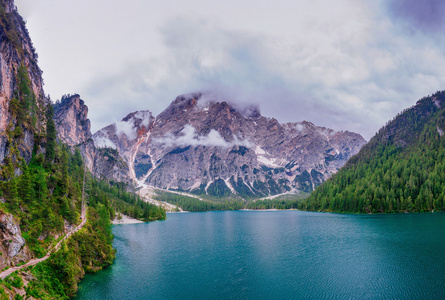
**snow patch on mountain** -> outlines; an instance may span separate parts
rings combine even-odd
[[[258,157],[257,155],[257,160],[260,164],[275,168],[281,167],[275,163],[276,159],[277,158],[274,158],[270,159],[264,156],[260,155]]]
[[[301,132],[303,131],[305,127],[304,125],[300,123],[296,123],[295,125],[295,129],[300,132]]]

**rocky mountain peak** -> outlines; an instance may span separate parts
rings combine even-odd
[[[178,96],[178,97],[158,116],[162,118],[163,115],[175,115],[179,114],[180,115],[187,111],[191,110],[195,108],[198,102],[198,101],[202,95],[201,93],[189,93],[191,94],[186,94]]]
[[[151,112],[147,110],[141,111],[135,112],[130,114],[119,123],[116,123],[115,127],[117,134],[125,134],[126,138],[130,140],[134,139],[138,140],[148,134],[152,129],[154,125],[154,118]]]
[[[172,108],[173,107],[181,107],[179,108],[193,107],[197,104],[199,99],[201,98],[203,94],[199,92],[195,93],[184,94],[179,96],[171,103]]]
[[[231,116],[235,112],[244,117],[253,118],[261,117],[260,111],[258,105],[248,104],[242,104],[231,101],[230,100],[219,96],[210,92],[199,92],[195,93],[184,94],[179,96],[160,114],[158,118],[161,118],[165,116],[179,115],[186,114],[193,111],[196,113],[202,112],[206,112],[210,113],[210,109],[212,112],[219,111],[225,111],[227,116]]]
[[[87,117],[88,113],[88,108],[78,94],[63,96],[60,102],[58,101],[54,106],[54,119],[56,120],[55,124],[59,139],[63,142],[71,146],[77,145],[85,142],[92,137],[90,129],[91,127],[90,121]]]
[[[118,122],[112,124],[100,130],[93,135],[93,138],[97,147],[102,148],[111,148],[123,151],[132,145],[133,143],[149,133],[152,129],[154,125],[155,119],[150,111],[146,110],[144,111],[139,111],[131,113]]]
[[[241,106],[206,93],[194,93],[179,96],[160,114],[154,120],[148,128],[135,120],[136,112],[123,119],[124,124],[116,123],[103,128],[92,136],[96,144],[116,148],[129,166],[129,175],[137,184],[219,196],[234,194],[244,197],[259,197],[291,191],[310,191],[334,173],[354,154],[366,143],[360,135],[346,132],[337,132],[331,129],[319,127],[308,121],[282,124],[274,118],[263,117],[255,106]]]
[[[139,111],[131,113],[124,118],[122,119],[121,123],[125,123],[132,127],[136,132],[136,134],[138,137],[142,134],[146,133],[153,127],[154,119],[151,112],[147,110],[143,110],[145,111]],[[132,135],[127,132],[123,131],[121,132],[123,133],[128,134],[127,137]],[[120,124],[116,124],[116,128],[119,132],[119,128]]]

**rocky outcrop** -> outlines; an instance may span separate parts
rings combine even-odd
[[[336,131],[306,122],[280,124],[276,119],[263,117],[255,107],[247,107],[241,108],[224,101],[219,101],[206,94],[198,93],[180,96],[155,119],[149,111],[136,112],[129,115],[120,122],[107,126],[92,135],[96,145],[116,149],[128,164],[130,177],[139,184],[216,196],[225,196],[236,194],[242,197],[260,197],[288,192],[311,191],[334,173],[365,144],[365,140],[358,134],[345,131]]]
[[[91,126],[90,121],[87,117],[88,113],[88,108],[78,94],[70,96],[62,96],[61,102],[57,101],[54,106],[54,116],[55,124],[59,139],[69,146],[77,145],[85,142],[91,138]]]
[[[30,89],[34,96],[33,101],[35,105],[33,115],[38,118],[43,117],[37,114],[37,110],[43,108],[48,102],[44,95],[41,71],[37,64],[37,56],[24,22],[21,16],[17,12],[13,0],[0,0],[0,21],[2,25],[0,32],[0,163],[9,155],[12,142],[8,137],[8,132],[14,131],[17,126],[21,126],[23,134],[14,141],[22,157],[29,162],[31,158],[32,151],[34,144],[34,130],[37,130],[31,126],[17,125],[17,120],[11,112],[11,99],[20,97],[17,95],[18,81],[18,70],[22,65],[26,71],[26,75]],[[38,123],[39,130],[41,125]]]
[[[98,177],[117,182],[124,182],[131,186],[133,185],[133,181],[131,179],[128,175],[128,166],[126,162],[122,159],[117,150],[108,148],[98,148],[96,154],[96,158],[95,160],[93,174]]]
[[[80,150],[89,170],[95,177],[117,182],[124,182],[131,186],[133,185],[133,182],[128,175],[128,166],[116,150],[111,148],[97,148],[92,139],[90,139],[83,143],[76,145]]]
[[[11,214],[0,212],[0,250],[2,254],[0,257],[0,270],[7,266],[11,266],[11,262],[12,263],[16,264],[22,261],[26,261],[31,260],[32,256],[28,248],[25,244],[25,239],[21,235],[21,231],[18,223]]]
[[[33,91],[38,98],[44,98],[43,86],[42,85],[43,81],[41,75],[41,71],[37,64],[38,57],[36,53],[22,17],[18,13],[12,0],[0,0],[1,17],[3,22],[7,24],[0,32],[0,124],[0,131],[6,131],[9,119],[9,102],[12,98],[17,85],[16,78],[17,71],[20,64],[24,64],[28,68]]]
[[[86,163],[88,168],[93,175],[97,177],[119,182],[125,182],[131,184],[134,182],[128,177],[128,164],[121,158],[116,150],[108,148],[97,148],[91,137],[90,124],[88,117],[88,108],[78,94],[75,95],[63,96],[61,101],[57,101],[54,105],[54,120],[59,140],[72,147],[78,147]]]

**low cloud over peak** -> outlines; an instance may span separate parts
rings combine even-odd
[[[198,135],[195,128],[192,125],[186,124],[176,137],[173,134],[169,133],[164,137],[155,139],[154,142],[158,144],[163,145],[167,147],[182,146],[201,146],[218,147],[229,148],[235,146],[240,146],[251,147],[252,145],[249,141],[245,140],[240,140],[234,135],[232,141],[226,141],[216,130],[212,129],[206,136],[202,136]]]

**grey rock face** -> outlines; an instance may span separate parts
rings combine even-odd
[[[25,240],[21,235],[21,231],[18,225],[14,221],[12,215],[4,214],[0,216],[0,227],[3,233],[3,245],[5,245],[7,249],[8,256],[13,257],[17,255],[20,250],[25,244]]]
[[[88,108],[78,94],[62,97],[62,101],[55,103],[54,120],[58,136],[60,140],[70,146],[79,148],[89,170],[97,177],[115,181],[133,183],[128,174],[128,167],[125,161],[119,155],[117,151],[109,148],[97,148],[91,137],[90,124],[88,117]]]
[[[62,97],[61,102],[56,103],[54,107],[54,116],[55,124],[59,139],[60,139],[69,146],[77,145],[85,142],[92,137],[90,129],[91,127],[90,121],[87,117],[88,113],[88,108],[78,94]]]
[[[242,197],[260,197],[292,191],[310,191],[333,174],[345,163],[347,159],[358,152],[366,142],[359,134],[334,130],[316,126],[308,121],[280,124],[276,119],[263,117],[256,108],[236,108],[227,102],[214,100],[208,95],[198,93],[180,96],[155,119],[149,111],[132,113],[120,122],[107,126],[92,135],[96,145],[108,146],[117,150],[129,166],[129,175],[137,184],[218,196],[236,194]]]
[[[0,237],[1,241],[0,247],[0,251],[5,254],[2,258],[0,265],[1,268],[10,264],[12,261],[16,263],[22,261],[26,261],[30,259],[31,255],[29,249],[25,245],[25,239],[21,235],[21,231],[18,223],[11,214],[0,213]]]
[[[132,185],[133,183],[128,174],[128,166],[126,162],[122,159],[117,151],[113,149],[107,148],[98,148],[96,154],[94,165],[93,174],[97,177],[104,178],[118,182],[124,182]]]
[[[36,98],[37,107],[44,105],[49,101],[44,97],[43,82],[41,75],[41,71],[37,64],[37,55],[34,48],[23,20],[16,10],[13,0],[5,0],[1,2],[5,10],[6,16],[10,24],[8,28],[2,23],[0,27],[0,164],[9,153],[10,143],[6,137],[8,129],[13,130],[18,124],[11,114],[10,109],[10,103],[12,98],[17,97],[15,93],[17,89],[17,71],[22,64],[28,69],[27,75],[30,81],[32,90]],[[16,141],[21,156],[28,162],[30,161],[34,142],[34,133],[24,129],[24,138]]]

